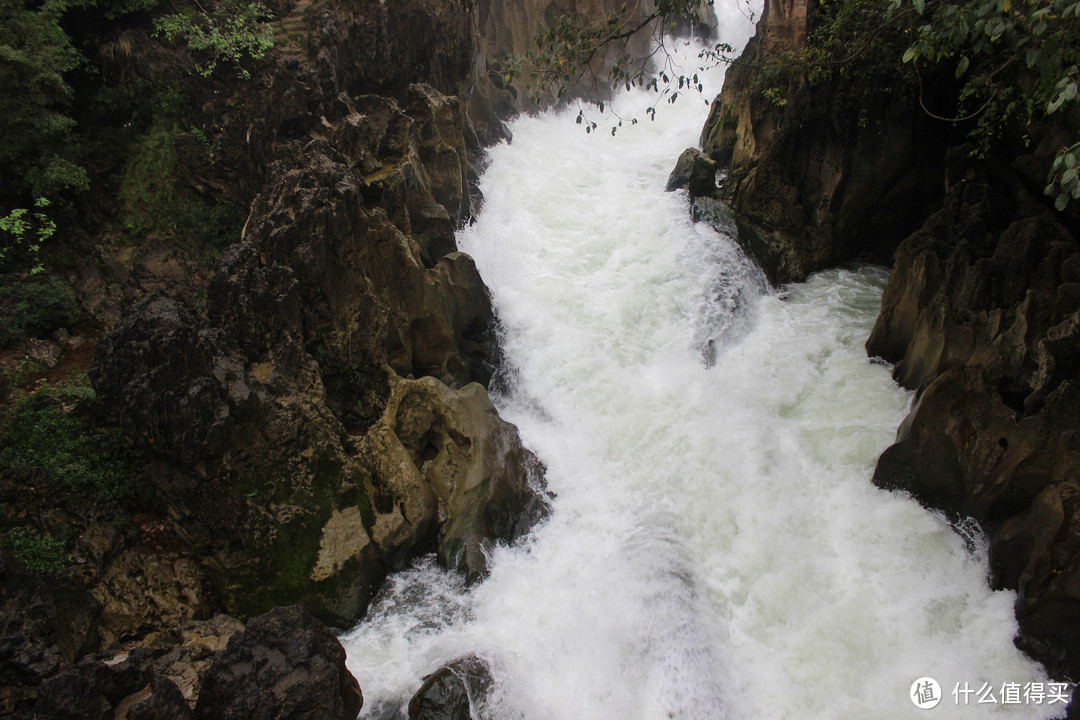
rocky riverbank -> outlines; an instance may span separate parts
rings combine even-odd
[[[892,261],[892,270],[877,323],[867,343],[868,355],[893,363],[896,380],[917,392],[917,400],[892,446],[880,458],[873,482],[909,493],[958,522],[977,521],[990,540],[990,579],[995,587],[1017,589],[1018,645],[1060,679],[1080,680],[1080,518],[1077,514],[1080,413],[1077,391],[1080,269],[1076,203],[1059,212],[1042,190],[1061,127],[1031,128],[1039,144],[977,160],[951,125],[930,118],[918,105],[950,83],[918,87],[905,83],[899,63],[893,77],[862,77],[869,91],[833,73],[827,81],[770,66],[770,60],[807,47],[807,34],[823,22],[814,5],[768,2],[748,50],[732,69],[701,136],[703,151],[687,150],[672,176],[671,187],[688,187],[697,216],[739,229],[743,245],[759,260],[775,284],[799,279],[817,269],[859,258]],[[852,106],[852,97],[873,98],[872,102]]]
[[[489,402],[485,388],[499,365],[489,296],[470,258],[455,251],[454,233],[483,202],[475,188],[485,145],[510,137],[503,122],[524,107],[524,90],[505,83],[497,68],[510,53],[522,53],[548,22],[568,11],[599,18],[617,4],[420,0],[390,3],[299,0],[273,6],[275,47],[242,79],[220,71],[209,79],[189,72],[196,61],[182,50],[165,50],[141,28],[126,30],[130,68],[176,74],[192,104],[180,112],[189,132],[156,120],[135,146],[119,191],[126,210],[111,211],[106,197],[81,229],[84,252],[72,252],[62,274],[73,289],[78,321],[99,337],[88,372],[93,388],[46,385],[13,401],[6,439],[2,524],[12,546],[0,569],[5,619],[0,713],[13,717],[119,717],[355,717],[362,701],[337,642],[319,621],[343,628],[361,616],[386,574],[429,552],[475,581],[486,573],[486,553],[494,543],[513,541],[544,515],[543,469]],[[163,207],[179,196],[245,218],[237,242],[218,241],[216,263],[169,239],[182,234],[184,219],[160,222]],[[104,453],[84,484],[52,469],[48,435],[63,426],[77,454]],[[65,332],[37,342],[57,372],[73,362]],[[125,216],[138,245],[120,243],[117,225]]]

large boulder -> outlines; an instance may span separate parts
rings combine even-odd
[[[301,608],[294,606],[274,610],[251,620],[243,631],[230,640],[227,648],[216,656],[204,680],[195,709],[195,717],[210,720],[355,720],[363,703],[360,687],[345,666],[345,652],[334,635]]]
[[[667,191],[685,188],[691,197],[708,196],[712,195],[716,189],[716,179],[717,165],[715,161],[702,152],[694,148],[687,148],[679,157],[675,166],[669,176],[666,186]]]
[[[499,417],[482,386],[474,383],[456,391],[430,378],[397,383],[379,430],[367,436],[376,473],[402,501],[377,517],[373,539],[378,545],[404,533],[433,536],[442,565],[462,571],[471,582],[487,574],[487,552],[495,542],[513,542],[546,513],[546,502],[541,492],[542,468],[534,455],[522,446],[517,430]]]

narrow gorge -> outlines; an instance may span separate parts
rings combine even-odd
[[[164,42],[140,13],[109,26],[100,84],[149,88],[178,105],[102,118],[93,99],[74,110],[124,152],[90,151],[96,184],[59,226],[69,250],[45,256],[48,281],[73,288],[73,314],[0,335],[11,357],[36,358],[5,373],[0,582],[5,618],[0,714],[16,718],[589,718],[909,717],[916,678],[935,677],[946,717],[979,716],[987,707],[956,690],[990,683],[1000,717],[1064,718],[1076,667],[1076,339],[1079,307],[1075,203],[1058,212],[1041,191],[1052,148],[972,161],[959,134],[922,113],[911,86],[899,84],[860,111],[848,77],[812,84],[767,59],[813,45],[825,11],[803,3],[701,5],[698,25],[743,51],[713,103],[726,67],[701,70],[698,39],[667,37],[666,60],[706,86],[669,104],[643,88],[543,111],[505,64],[565,15],[602,22],[621,2],[297,1],[269,5],[274,47],[242,68],[198,74],[198,52]],[[0,301],[11,317],[43,282],[25,269],[10,269]],[[1006,702],[1004,687],[1049,689],[1039,701]],[[66,457],[103,457],[109,474]],[[612,48],[594,59],[596,73],[619,59]],[[629,11],[631,26],[654,11],[645,3]]]

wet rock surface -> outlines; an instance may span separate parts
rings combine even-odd
[[[716,162],[702,152],[694,148],[687,148],[679,157],[670,175],[666,185],[666,191],[686,188],[691,197],[709,196],[717,189],[715,180],[717,169]]]
[[[739,242],[760,264],[773,284],[804,279],[808,273],[864,256],[886,263],[894,247],[932,211],[941,185],[941,165],[947,133],[919,110],[917,92],[898,77],[861,78],[860,85],[877,89],[877,99],[864,108],[851,101],[843,81],[808,83],[773,69],[771,76],[759,71],[772,55],[800,52],[820,10],[813,3],[766,1],[754,37],[727,74],[722,92],[714,101],[700,139],[703,152],[727,174],[720,189],[699,194],[725,202],[738,222]]]
[[[483,707],[483,703],[492,682],[489,668],[484,661],[474,656],[469,656],[454,661],[427,677],[421,687],[411,699],[408,706],[408,720],[472,720],[480,715],[477,710]]]
[[[873,481],[884,487],[902,489],[955,518],[975,518],[990,535],[992,582],[1018,591],[1017,614],[1023,632],[1017,643],[1059,676],[1080,677],[1080,636],[1074,630],[1080,622],[1080,535],[1076,501],[1080,463],[1080,408],[1078,324],[1080,309],[1080,247],[1074,234],[1018,184],[990,184],[970,175],[947,196],[943,209],[900,246],[867,351],[894,363],[897,381],[920,392],[915,406],[898,433],[897,442],[881,456]]]

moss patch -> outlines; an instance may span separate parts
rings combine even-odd
[[[9,530],[7,540],[11,547],[14,557],[28,569],[35,572],[58,572],[71,565],[73,561],[66,551],[63,543],[49,535],[39,535],[24,527],[19,527]]]
[[[213,264],[222,248],[239,240],[243,220],[231,204],[214,202],[195,191],[182,175],[176,141],[183,132],[175,121],[158,119],[133,147],[119,189],[122,223],[131,237],[154,233],[174,238],[178,245],[188,251],[204,264]]]

